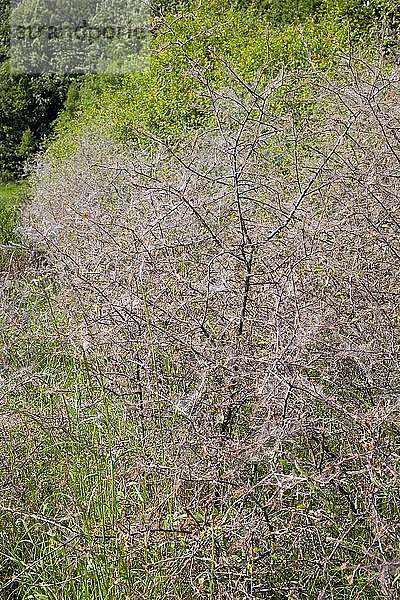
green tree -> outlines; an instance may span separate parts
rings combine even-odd
[[[3,0],[0,4],[0,179],[6,179],[20,176],[25,161],[38,145],[52,130],[52,124],[63,106],[68,87],[71,80],[70,76],[45,73],[34,75],[19,75],[12,72],[10,66],[10,34],[8,21],[10,6],[9,0]]]
[[[9,174],[13,174],[18,177],[21,173],[24,161],[29,157],[26,151],[22,156],[20,148],[24,132],[29,129],[33,139],[38,142],[25,146],[25,150],[33,151],[37,146],[52,130],[52,124],[63,105],[70,79],[67,75],[42,74],[38,75],[18,75],[11,73],[9,61],[5,60],[0,65],[0,171]]]

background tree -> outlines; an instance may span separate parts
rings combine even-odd
[[[60,74],[52,74],[48,73],[27,75],[16,74],[12,72],[10,64],[10,37],[8,17],[11,3],[7,0],[0,5],[0,176],[2,180],[21,176],[23,163],[30,154],[39,148],[45,137],[51,133],[54,120],[63,106],[71,76]],[[26,143],[26,132],[29,128],[31,138],[27,147]],[[24,148],[24,156],[21,155],[21,143]]]

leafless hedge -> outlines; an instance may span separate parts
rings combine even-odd
[[[137,427],[140,446],[118,470],[130,525],[128,551],[134,560],[146,545],[176,540],[164,562],[157,567],[189,582],[192,592],[201,595],[213,561],[214,598],[296,597],[340,598],[341,582],[364,581],[359,597],[395,597],[399,578],[399,425],[400,112],[399,73],[353,60],[343,64],[341,82],[316,73],[301,82],[283,74],[267,89],[245,87],[234,73],[232,87],[219,93],[209,89],[214,115],[213,127],[173,148],[152,137],[151,150],[133,155],[103,139],[84,139],[77,155],[58,168],[45,159],[39,167],[34,181],[34,201],[26,215],[25,232],[31,243],[42,247],[61,280],[58,302],[70,323],[68,336],[82,351],[97,385],[126,404],[126,418]],[[150,476],[154,484],[147,505],[139,512],[129,490],[129,478]],[[163,507],[172,505],[175,522],[163,523]]]

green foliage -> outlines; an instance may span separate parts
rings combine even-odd
[[[345,52],[351,49],[367,54],[372,47],[371,42],[382,37],[382,22],[398,23],[399,11],[392,0],[372,0],[366,3],[355,0],[336,0],[332,2],[313,0],[302,0],[292,3],[280,1],[242,3],[234,6],[228,1],[210,0],[188,11],[183,4],[173,5],[175,11],[182,10],[178,19],[174,11],[162,21],[155,20],[155,35],[152,42],[152,50],[143,71],[120,77],[88,77],[80,92],[79,108],[74,119],[61,117],[56,128],[58,139],[51,149],[53,155],[62,157],[74,150],[81,130],[102,130],[111,137],[128,145],[140,145],[148,143],[148,133],[172,143],[189,132],[203,127],[210,119],[209,85],[215,90],[236,87],[240,78],[247,85],[253,85],[256,80],[261,88],[282,69],[296,73],[317,68],[328,72],[334,70]],[[66,108],[66,114],[70,116],[71,108]],[[78,99],[74,96],[74,111]]]
[[[18,151],[19,156],[23,158],[27,158],[27,157],[34,152],[36,146],[35,139],[30,127],[27,127],[24,131],[22,135],[21,142]]]
[[[158,24],[157,31],[152,43],[152,51],[144,71],[117,78],[89,78],[81,91],[80,113],[73,123],[60,119],[57,129],[59,139],[52,149],[53,153],[61,156],[68,152],[79,135],[79,129],[102,129],[117,140],[131,144],[146,143],[147,131],[168,141],[179,140],[182,135],[209,122],[210,110],[209,86],[220,90],[236,86],[231,70],[248,85],[257,81],[263,86],[283,68],[292,71],[317,67],[331,69],[348,45],[347,29],[334,20],[321,21],[307,20],[301,27],[294,23],[282,28],[273,27],[267,15],[262,17],[254,10],[231,8],[228,2],[218,2],[211,0],[195,10],[183,13],[179,20],[172,14],[167,16],[164,24]]]
[[[77,81],[73,81],[69,86],[64,104],[64,109],[65,113],[68,117],[72,117],[77,109],[79,98],[79,85]]]
[[[2,181],[20,176],[25,162],[33,152],[39,148],[42,141],[52,131],[52,124],[63,105],[65,95],[69,85],[70,77],[60,74],[18,75],[11,71],[9,59],[10,51],[8,16],[10,3],[8,0],[0,4],[0,177]]]
[[[64,102],[64,98],[69,82],[67,76],[47,74],[35,75],[17,75],[10,72],[9,61],[4,61],[0,66],[0,172],[17,176],[21,174],[24,162],[28,157],[30,153],[37,149],[40,142],[51,132],[52,124]],[[27,133],[28,129],[31,133],[28,145]]]
[[[323,0],[293,0],[289,2],[285,0],[252,0],[248,1],[242,1],[237,4],[241,7],[255,10],[257,12],[265,15],[272,24],[280,26],[284,26],[297,21],[304,21],[313,16],[317,16],[323,2]]]
[[[372,33],[385,35],[385,30],[388,26],[395,27],[399,25],[400,12],[400,8],[396,0],[325,0],[325,11],[329,18],[341,23],[349,27],[349,31],[354,39],[360,36],[367,40]]]
[[[0,63],[8,58],[9,52],[9,39],[8,18],[9,4],[9,0],[3,0],[0,4]]]

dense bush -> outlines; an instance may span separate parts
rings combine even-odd
[[[64,597],[83,598],[93,588],[99,598],[281,598],[393,598],[399,590],[398,418],[399,354],[399,161],[397,131],[399,126],[399,75],[355,60],[344,63],[337,81],[316,72],[303,80],[314,112],[297,112],[298,79],[281,76],[265,87],[233,86],[212,94],[216,127],[182,141],[179,149],[155,142],[150,151],[131,154],[102,139],[83,139],[77,156],[55,166],[46,160],[39,168],[27,230],[31,243],[43,250],[62,287],[51,310],[57,321],[41,337],[58,341],[54,359],[59,365],[69,344],[79,374],[79,352],[83,353],[82,372],[75,385],[52,364],[33,359],[29,372],[21,368],[3,384],[28,423],[32,390],[36,390],[35,420],[31,435],[40,451],[27,470],[22,464],[13,472],[7,493],[9,513],[22,515],[4,542],[17,548],[12,559],[22,566],[12,578],[11,558],[2,567],[23,598],[26,589],[40,589],[43,599],[56,584]],[[26,453],[16,432],[9,445]],[[41,473],[46,486],[33,479]]]

